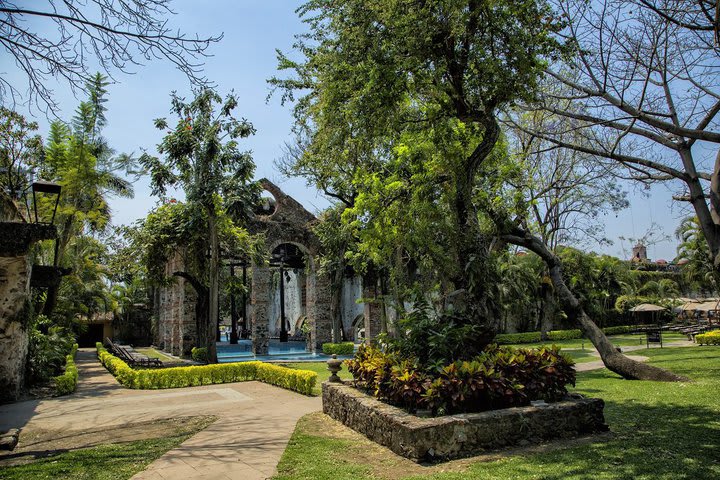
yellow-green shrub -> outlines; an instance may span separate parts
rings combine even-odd
[[[238,382],[256,380],[299,392],[310,396],[317,381],[317,373],[311,371],[290,369],[257,361],[231,363],[196,366],[135,370],[128,366],[125,362],[109,353],[99,342],[97,346],[99,360],[117,379],[124,386],[137,389],[161,389]]]
[[[695,339],[699,345],[720,345],[720,330],[716,330],[702,334],[695,335]]]
[[[74,392],[77,388],[78,372],[74,359],[78,348],[78,344],[74,344],[71,349],[71,351],[66,357],[65,369],[64,374],[54,377],[54,379],[57,395],[66,395]]]

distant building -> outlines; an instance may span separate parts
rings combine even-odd
[[[647,247],[639,243],[633,247],[632,251],[632,255],[631,262],[637,262],[641,263],[648,262],[647,253]]]

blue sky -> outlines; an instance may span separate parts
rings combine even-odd
[[[323,209],[330,203],[301,179],[283,179],[273,164],[280,155],[283,142],[290,139],[292,120],[289,106],[281,106],[278,96],[265,101],[270,89],[266,80],[276,74],[275,48],[290,52],[294,35],[306,29],[294,12],[301,2],[293,0],[221,0],[203,1],[181,0],[171,4],[177,14],[170,19],[172,25],[190,33],[196,32],[202,36],[224,34],[223,40],[210,48],[211,57],[205,61],[205,75],[217,84],[219,93],[225,94],[233,89],[240,99],[238,114],[252,122],[258,133],[242,144],[251,151],[257,166],[256,176],[269,178],[313,212]],[[156,61],[138,69],[134,75],[117,74],[117,83],[109,87],[107,122],[104,135],[116,151],[140,154],[143,148],[153,155],[163,133],[153,128],[153,119],[169,115],[169,93],[174,90],[189,95],[190,90],[186,78],[167,63]],[[630,186],[632,207],[618,214],[609,213],[598,220],[606,224],[606,236],[615,242],[611,247],[584,246],[589,249],[622,257],[629,254],[632,244],[620,241],[619,236],[637,238],[643,236],[653,223],[661,224],[665,233],[672,236],[680,219],[687,215],[687,211],[669,201],[673,192],[662,186],[655,187],[646,195]],[[115,199],[111,202],[115,224],[128,223],[144,216],[157,202],[151,197],[147,180],[140,180],[135,186],[135,199]],[[68,86],[59,83],[54,89],[62,110],[59,116],[69,120],[78,102]],[[648,247],[648,255],[652,258],[674,259],[676,242],[673,236],[670,240]],[[39,115],[42,133],[47,131],[48,119]],[[3,70],[13,75],[2,55]]]

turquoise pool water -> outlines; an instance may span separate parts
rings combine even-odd
[[[304,341],[295,341],[281,342],[278,340],[271,340],[269,347],[269,354],[255,356],[252,352],[252,342],[249,340],[239,340],[237,344],[230,344],[227,342],[218,342],[217,347],[218,363],[225,363],[249,361],[280,362],[325,361],[331,357],[321,353],[314,353],[306,351],[306,345]],[[340,356],[341,359],[347,359],[352,358],[352,356]]]

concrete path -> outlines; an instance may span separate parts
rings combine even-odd
[[[162,390],[131,390],[120,386],[98,361],[93,350],[83,349],[78,352],[77,363],[80,373],[80,383],[76,394],[53,399],[29,401],[0,406],[0,430],[11,428],[22,428],[20,443],[25,432],[40,431],[60,431],[65,435],[85,429],[119,425],[159,419],[198,415],[216,415],[218,420],[154,462],[144,471],[134,476],[135,480],[166,479],[219,479],[256,480],[271,477],[299,418],[308,413],[321,409],[321,398],[309,397],[258,382],[251,382]]]
[[[605,368],[605,366],[601,359],[596,361],[577,363],[575,366],[576,372],[581,372]],[[664,344],[664,347],[674,347],[695,346],[696,344],[690,341],[676,341]],[[633,346],[629,346],[621,347],[623,353],[626,353],[636,351],[647,350],[647,345],[635,345]],[[625,355],[629,358],[636,361],[645,362],[649,358],[641,355]],[[591,354],[595,356],[600,357],[599,353],[594,348]],[[657,345],[649,348],[661,348]]]

